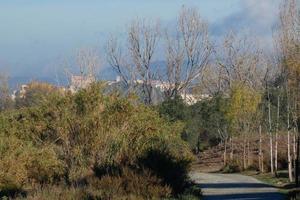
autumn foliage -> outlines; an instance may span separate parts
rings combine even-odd
[[[35,195],[27,191],[37,191],[41,185],[48,186],[42,191],[47,192],[46,188],[61,185],[72,195],[72,191],[83,190],[85,195],[97,199],[117,199],[121,196],[131,195],[138,199],[143,199],[168,197],[184,189],[187,179],[187,173],[192,157],[187,144],[182,140],[180,135],[183,127],[180,123],[172,123],[160,118],[158,114],[150,108],[140,104],[133,99],[125,99],[115,95],[102,95],[101,86],[95,84],[89,88],[78,92],[74,95],[65,93],[65,95],[55,92],[47,93],[42,97],[43,101],[33,105],[15,110],[3,112],[0,116],[0,154],[1,158],[0,165],[0,187],[1,195],[10,195],[14,196],[25,195]],[[74,193],[74,199],[79,198]]]

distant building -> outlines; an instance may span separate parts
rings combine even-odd
[[[121,82],[121,76],[117,76],[116,79],[117,84],[119,82]]]
[[[69,87],[70,91],[73,93],[77,92],[78,90],[87,88],[90,85],[96,81],[94,77],[92,76],[78,76],[72,75],[71,78],[71,83]]]
[[[17,97],[17,92],[19,91],[15,90],[14,89],[12,96],[11,94],[11,98],[14,102],[15,101]]]
[[[24,84],[22,86],[21,84],[20,97],[21,98],[25,98],[28,87],[28,85]]]
[[[192,90],[184,90],[186,91],[181,91],[179,95],[183,99],[186,104],[191,105],[203,100],[208,99],[211,97],[207,94],[196,95],[192,93]],[[168,83],[170,82],[166,82],[159,80],[150,80],[149,83],[154,88],[158,89],[162,93],[174,87],[174,84]],[[112,85],[121,82],[121,77],[117,75],[116,80],[112,81],[108,81],[108,85]],[[132,82],[137,85],[142,84],[146,81],[138,79],[137,80],[133,80]]]
[[[114,84],[116,84],[120,82],[121,82],[122,79],[121,76],[117,76],[116,79],[117,80],[107,81],[108,86],[109,85],[110,86]]]
[[[196,104],[198,102],[208,99],[210,99],[210,95],[206,94],[198,95],[183,93],[180,94],[180,95],[182,99],[183,99],[186,104],[191,105]]]

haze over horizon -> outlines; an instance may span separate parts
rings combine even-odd
[[[17,76],[32,77],[52,77],[64,70],[63,62],[72,58],[78,48],[85,47],[96,47],[102,50],[108,35],[112,33],[122,36],[126,27],[132,19],[141,18],[161,19],[162,23],[167,24],[172,24],[176,19],[178,12],[182,6],[199,8],[202,17],[208,21],[212,36],[216,38],[223,36],[227,30],[233,29],[238,31],[246,28],[250,31],[256,33],[265,48],[270,48],[272,40],[272,31],[277,20],[277,14],[279,6],[279,0],[232,0],[223,1],[215,0],[208,1],[202,0],[154,0],[150,1],[142,0],[114,0],[110,1],[100,0],[99,1],[93,0],[86,1],[74,0],[11,0],[8,2],[0,2],[0,71],[8,74],[13,77]],[[104,63],[105,66],[103,70],[107,73],[107,67]]]

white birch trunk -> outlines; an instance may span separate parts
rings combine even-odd
[[[224,166],[226,166],[227,162],[227,139],[225,139],[224,142],[224,159],[223,157],[224,161]]]
[[[261,124],[259,127],[259,155],[258,153],[259,157],[259,169],[262,174],[263,172],[263,162],[262,147],[262,135]]]
[[[247,168],[246,157],[246,139],[244,134],[243,148],[243,169],[245,170]]]
[[[230,155],[230,160],[233,161],[234,155],[234,148],[233,143],[233,139],[231,136],[230,141],[230,150],[231,148]]]
[[[278,137],[279,127],[280,111],[280,95],[278,95],[277,102],[277,122],[276,126],[275,141],[275,172],[277,176],[278,166]]]
[[[288,160],[288,167],[289,181],[291,182],[293,181],[292,166],[291,154],[290,137],[290,105],[288,101],[287,103],[287,135],[288,139],[287,137],[288,142],[287,140]]]

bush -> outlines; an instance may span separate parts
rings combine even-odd
[[[241,171],[239,164],[234,161],[229,162],[226,166],[223,167],[221,171],[224,173],[236,173]]]
[[[86,193],[84,189],[80,188],[71,187],[67,187],[63,185],[59,185],[55,186],[39,187],[26,196],[21,196],[14,198],[17,200],[55,200],[88,200],[90,196]]]
[[[0,191],[11,189],[9,190],[21,190],[22,186],[29,182],[42,183],[52,183],[56,179],[64,174],[64,166],[62,161],[58,159],[56,154],[51,147],[45,148],[47,147],[39,148],[35,147],[30,144],[23,141],[13,136],[7,137],[0,136],[0,154],[1,158],[0,163]]]
[[[163,180],[164,184],[169,185],[170,185],[173,190],[174,193],[182,193],[183,191],[186,187],[186,181],[188,178],[189,160],[185,160],[177,159],[170,154],[171,153],[160,151],[149,151],[140,161],[141,165],[146,168],[149,169],[160,178]]]
[[[169,197],[171,194],[171,188],[167,186],[162,184],[162,180],[153,175],[150,171],[146,170],[137,171],[125,167],[120,175],[113,176],[109,175],[105,175],[99,179],[99,178],[92,177],[87,181],[90,188],[88,191],[94,198],[99,199],[121,199],[127,197],[134,197],[140,199],[160,199],[164,197]]]
[[[183,99],[179,96],[178,96],[173,99],[168,99],[163,102],[158,106],[158,110],[161,116],[166,118],[168,120],[173,122],[178,121],[182,121],[186,120],[187,116],[185,115],[189,114],[184,111],[186,111],[188,106],[184,103]]]
[[[183,190],[187,177],[187,173],[192,157],[188,144],[181,139],[181,133],[184,126],[180,123],[173,123],[165,120],[154,110],[138,103],[133,99],[125,99],[115,95],[104,96],[101,92],[101,86],[96,84],[73,95],[66,93],[62,95],[57,93],[47,94],[39,104],[0,114],[0,127],[2,131],[0,136],[0,154],[2,159],[0,163],[0,190],[8,186],[20,190],[34,187],[29,190],[34,190],[38,184],[49,186],[62,183],[69,188],[73,187],[87,191],[99,193],[101,197],[103,189],[107,187],[108,182],[113,183],[107,190],[117,192],[120,188],[120,194],[134,195],[138,197],[148,198],[147,194],[168,197],[171,192],[176,193]],[[89,177],[94,177],[99,183],[97,187],[91,182],[87,181]],[[35,195],[47,195],[48,189],[40,191]]]

